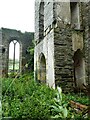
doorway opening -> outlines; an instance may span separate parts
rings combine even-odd
[[[45,57],[43,53],[41,53],[39,60],[39,66],[38,77],[38,81],[42,83],[46,83],[46,61]]]
[[[84,89],[83,83],[85,85],[86,85],[85,74],[85,62],[83,56],[83,54],[79,48],[74,54],[73,61],[74,59],[74,79],[75,87],[79,89]]]

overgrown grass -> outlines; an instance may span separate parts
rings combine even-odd
[[[4,78],[2,84],[3,82],[3,93],[2,91],[3,97],[3,105],[2,103],[3,109],[3,117],[7,117],[10,116],[14,118],[28,118],[33,119],[31,118],[38,119],[44,119],[50,118],[50,110],[49,105],[53,103],[53,99],[55,96],[55,90],[52,89],[45,85],[41,85],[33,81],[33,75],[24,75],[19,78],[14,80],[14,81],[10,88],[9,85],[10,85],[13,80],[14,79],[8,78]],[[5,91],[8,90],[7,92]],[[9,87],[9,90],[8,88]]]
[[[53,112],[50,106],[54,105],[54,106],[56,105],[55,101],[57,90],[55,90],[49,87],[44,84],[40,84],[34,81],[33,73],[29,74],[27,74],[23,75],[16,79],[12,78],[3,78],[2,85],[2,101],[3,117],[11,117],[20,119],[22,118],[39,119],[37,120],[46,119],[50,119],[51,117],[59,114],[60,115],[60,111],[56,112],[53,109]],[[72,111],[69,105],[69,101],[72,100],[77,101],[84,104],[87,103],[88,103],[88,97],[84,96],[80,96],[80,95],[72,93],[73,94],[69,93],[70,94],[62,94],[62,101],[58,107],[66,106],[67,110],[68,110],[68,114],[67,118],[70,118],[81,117],[81,115],[77,115],[74,111]],[[60,116],[59,116],[59,118],[63,118]]]
[[[72,93],[64,94],[64,96],[68,101],[72,100],[76,102],[79,102],[80,103],[88,106],[89,104],[89,97],[86,95],[88,94],[86,94],[82,92],[83,93],[76,93],[78,94]]]

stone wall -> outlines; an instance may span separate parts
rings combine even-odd
[[[16,40],[19,42],[20,46],[20,72],[26,71],[25,70],[25,65],[29,60],[30,58],[29,53],[28,55],[26,51],[27,49],[30,45],[31,43],[32,45],[32,41],[34,38],[34,34],[32,33],[27,33],[29,32],[22,33],[19,31],[11,29],[2,28],[1,30],[2,32],[1,37],[2,35],[2,41],[3,41],[1,45],[2,45],[5,51],[3,52],[2,57],[2,63],[1,61],[2,67],[2,75],[4,76],[8,76],[8,70],[9,56],[9,45],[11,41]]]
[[[40,19],[41,21],[40,16],[40,10],[41,12],[40,7],[40,3],[44,1],[43,0],[39,1],[40,0],[36,0],[35,3],[35,42],[36,44],[39,43],[40,39],[39,41],[39,34],[40,36],[39,30],[43,28],[40,27],[44,26],[44,36],[49,32],[49,28],[51,25],[53,21],[53,2],[48,2],[48,1],[44,3],[44,7],[43,5],[44,9],[44,21],[43,25],[39,24],[40,22],[41,24]],[[43,37],[42,38],[43,40]]]
[[[47,32],[49,28],[50,24],[51,26],[53,22],[53,2],[47,2],[49,1],[45,2],[44,9],[44,31]]]
[[[70,3],[65,3],[61,2],[63,3],[54,3],[55,6],[53,7],[55,8],[54,13],[55,18],[56,22],[54,26],[57,26],[54,29],[54,56],[55,62],[54,66],[55,72],[55,80],[56,86],[58,85],[62,86],[63,91],[66,88],[70,88],[71,85],[72,87],[73,81],[73,72],[72,55],[72,41],[71,34],[70,17]]]
[[[63,90],[67,89],[69,90],[76,86],[76,82],[77,82],[78,88],[83,89],[83,85],[81,88],[81,84],[86,84],[86,83],[90,77],[89,78],[90,72],[89,74],[90,69],[89,65],[90,59],[89,51],[90,39],[90,6],[90,2],[77,2],[73,3],[67,2],[52,2],[48,1],[44,3],[44,39],[42,39],[42,42],[38,43],[35,48],[35,55],[34,53],[35,59],[35,71],[37,71],[39,53],[40,54],[42,51],[45,56],[47,65],[46,70],[47,70],[46,75],[46,80],[49,85],[52,86],[52,83],[55,83],[55,86],[60,85],[63,89]],[[36,21],[35,26],[35,40],[38,40],[39,31],[38,30],[39,26],[38,21],[40,20],[38,16],[39,10],[39,4],[41,3],[36,3],[36,7],[35,18]],[[51,80],[50,81],[50,82],[47,81]],[[52,77],[53,74],[53,79]]]
[[[73,80],[73,67],[72,52],[72,42],[71,35],[71,31],[69,27],[69,26],[67,27],[59,28],[55,28],[54,33],[54,52],[55,66],[54,64],[55,68],[54,66],[55,72],[55,81],[56,85],[59,85],[65,88],[72,86]]]
[[[44,39],[45,40],[41,40],[43,41],[41,42],[35,47],[34,56],[34,65],[35,77],[38,81],[38,78],[37,77],[39,73],[38,74],[39,68],[39,63],[40,65],[39,58],[42,52],[44,54],[46,62],[46,84],[55,88],[55,84],[54,81],[55,83],[54,76],[54,44],[53,37],[54,39],[53,32],[52,30],[51,33],[47,35]]]
[[[35,5],[35,43],[37,44],[39,40],[39,10],[40,2],[37,0],[36,0]]]
[[[90,2],[84,2],[86,3],[82,3],[82,14],[83,22],[83,26],[84,36],[83,34],[84,38],[84,51],[85,59],[85,63],[86,67],[85,65],[86,73],[86,77],[87,83],[90,83]]]
[[[42,53],[44,54],[46,62],[46,84],[54,88],[55,88],[55,84],[54,71],[54,33],[52,25],[53,19],[53,4],[52,2],[48,2],[48,1],[44,3],[44,39],[42,39],[40,43],[37,42],[39,38],[39,27],[42,27],[40,26],[39,25],[39,11],[40,3],[36,1],[35,6],[36,4],[35,11],[35,16],[36,14],[35,19],[35,43],[36,43],[34,55],[34,67],[35,75],[35,79],[39,79],[37,77],[39,73],[38,74],[39,69],[39,65],[40,63],[39,58]],[[49,11],[51,12],[48,12]]]

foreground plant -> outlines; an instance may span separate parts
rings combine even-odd
[[[54,103],[51,107],[51,111],[54,112],[55,115],[53,116],[50,117],[52,118],[67,118],[68,112],[67,107],[66,109],[66,104],[62,102],[62,89],[59,87],[57,87],[57,91],[56,96],[54,99]]]

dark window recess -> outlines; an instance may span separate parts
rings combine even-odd
[[[5,53],[5,49],[6,48],[2,47],[2,53]]]
[[[71,16],[71,24],[72,28],[76,29],[80,29],[80,18],[79,7],[78,2],[70,2]]]
[[[43,40],[44,36],[44,2],[42,2],[40,3],[39,14],[39,41]]]

